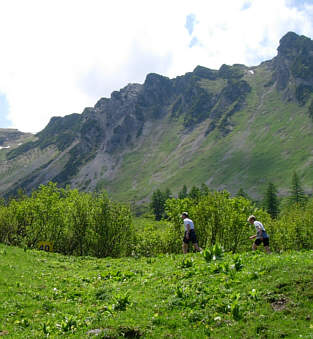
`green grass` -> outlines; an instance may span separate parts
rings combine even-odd
[[[43,338],[49,336],[53,338],[69,337],[82,338],[92,336],[91,331],[100,332],[99,338],[134,338],[138,337],[151,338],[313,338],[313,282],[312,278],[313,262],[313,251],[280,254],[248,253],[236,257],[226,253],[222,260],[207,263],[201,254],[175,255],[167,255],[145,258],[99,259],[88,257],[66,257],[58,254],[26,250],[0,245],[0,334],[7,338]]]

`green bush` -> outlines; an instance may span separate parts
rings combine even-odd
[[[271,222],[269,225],[268,230],[270,237],[270,244],[273,249],[277,251],[311,249],[313,248],[313,235],[312,231],[313,227],[313,217],[312,213],[313,203],[313,199],[310,199],[306,205],[302,206],[298,204],[295,204],[286,208],[280,213],[280,217],[276,220]]]
[[[130,254],[132,243],[132,223],[130,209],[123,205],[110,201],[105,193],[94,194],[90,193],[82,193],[76,190],[58,188],[56,184],[50,183],[46,185],[41,185],[38,190],[34,191],[30,197],[25,196],[9,201],[7,205],[0,205],[0,241],[12,245],[36,247],[40,241],[48,241],[53,243],[54,250],[63,254],[80,255],[91,255],[100,257],[107,256],[121,256]]]
[[[136,221],[136,228],[134,241],[133,248],[133,254],[137,256],[155,256],[159,254],[166,253],[176,253],[181,251],[181,238],[176,236],[177,235],[171,223],[163,220],[158,222],[151,220],[138,218]]]
[[[250,249],[251,244],[247,238],[256,231],[247,225],[247,218],[249,214],[254,213],[258,215],[262,221],[270,220],[269,215],[265,212],[256,208],[251,201],[241,197],[231,197],[227,191],[222,192],[210,192],[206,195],[201,197],[196,201],[190,198],[182,199],[173,199],[167,200],[166,207],[166,212],[176,231],[177,235],[181,237],[182,233],[182,224],[181,216],[182,211],[187,211],[194,222],[197,235],[200,247],[209,247],[217,243],[221,245],[226,251],[236,252]]]
[[[206,252],[208,262],[215,253],[212,252],[219,244],[226,251],[239,252],[250,250],[252,242],[248,239],[250,235],[255,234],[255,228],[246,222],[248,215],[253,214],[263,223],[270,237],[270,248],[275,251],[313,249],[313,217],[311,212],[313,208],[313,201],[312,197],[305,205],[296,204],[283,208],[278,217],[272,220],[269,214],[262,210],[255,207],[251,201],[242,197],[231,197],[228,192],[209,192],[194,199],[190,197],[182,199],[167,199],[166,204],[166,212],[168,220],[157,221],[137,218],[135,229],[129,207],[110,200],[105,192],[95,193],[85,193],[75,190],[59,188],[53,183],[41,186],[29,196],[19,194],[18,198],[10,200],[7,204],[0,203],[0,242],[7,244],[33,248],[37,247],[40,241],[48,241],[53,243],[54,251],[65,254],[76,255],[87,255],[99,257],[109,256],[114,257],[133,255],[138,256],[156,256],[163,253],[180,253],[184,229],[180,213],[187,211],[194,222],[200,247],[210,249],[211,254]]]

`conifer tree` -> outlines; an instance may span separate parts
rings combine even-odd
[[[268,185],[265,196],[264,203],[266,211],[270,214],[272,218],[276,218],[278,216],[279,212],[279,202],[277,194],[277,190],[274,184],[270,182]]]
[[[172,198],[172,193],[169,188],[167,188],[164,194],[164,197],[165,201],[168,199]]]
[[[204,196],[208,195],[209,191],[209,187],[204,183],[202,183],[200,189],[202,197],[203,196]]]
[[[236,195],[238,197],[244,197],[246,199],[251,200],[251,199],[247,193],[242,189],[244,188],[240,188]]]
[[[307,200],[307,198],[301,185],[300,179],[299,178],[296,172],[294,172],[292,179],[292,183],[291,185],[289,201],[292,203],[296,203],[302,206],[304,205]]]
[[[182,189],[178,194],[178,198],[181,199],[183,199],[187,197],[188,196],[187,187],[185,184]]]
[[[165,202],[165,196],[158,188],[157,190],[153,192],[150,206],[152,210],[156,220],[161,220],[164,214]]]
[[[189,194],[188,195],[190,198],[195,199],[199,199],[201,195],[201,192],[199,188],[195,186],[194,185],[191,189]]]

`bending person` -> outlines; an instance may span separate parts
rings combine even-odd
[[[269,237],[263,225],[260,221],[257,221],[255,216],[251,214],[247,220],[250,224],[255,226],[256,232],[256,234],[249,237],[249,239],[256,239],[253,244],[251,249],[255,251],[259,245],[263,242],[264,247],[267,253],[270,253],[269,242]]]
[[[192,242],[194,249],[200,252],[202,250],[198,245],[195,230],[193,221],[189,218],[188,219],[188,214],[187,212],[183,212],[181,216],[183,220],[184,224],[185,231],[182,245],[183,253],[186,254],[188,250],[188,245],[190,241]]]

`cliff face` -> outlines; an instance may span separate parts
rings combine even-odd
[[[16,129],[4,128],[0,128],[0,147],[5,148],[11,148],[15,147],[25,141],[25,139],[30,137],[33,135],[30,133],[25,133],[21,132]]]
[[[94,107],[86,108],[82,114],[71,114],[63,118],[54,117],[44,129],[32,140],[6,153],[0,165],[0,191],[7,194],[22,188],[28,191],[42,183],[55,180],[62,185],[69,184],[84,190],[107,189],[114,195],[125,200],[142,199],[157,187],[168,186],[175,192],[184,184],[195,185],[205,182],[215,188],[226,188],[233,191],[242,186],[254,196],[263,181],[257,178],[273,175],[269,180],[275,181],[281,166],[291,160],[290,173],[298,168],[307,169],[310,150],[302,152],[303,162],[296,163],[299,154],[292,149],[297,128],[301,128],[305,133],[303,148],[312,136],[311,121],[313,114],[313,42],[309,39],[290,32],[281,39],[276,58],[255,67],[247,67],[243,65],[223,65],[218,71],[199,66],[194,71],[173,79],[156,74],[148,74],[143,84],[130,84],[119,91],[113,92],[110,98],[101,98]],[[257,147],[255,136],[261,129],[264,133],[258,137],[279,159],[273,165],[271,156],[262,154],[264,150]],[[276,136],[281,136],[283,130],[283,137],[288,139],[285,150]],[[264,161],[262,174],[256,164],[261,157]],[[312,174],[305,176],[308,183],[313,180]],[[291,119],[295,122],[294,130],[289,129]],[[299,118],[306,127],[297,125]],[[275,153],[285,152],[283,158]],[[250,154],[252,149],[256,152],[255,157]],[[285,187],[287,181],[280,181]],[[271,125],[276,129],[269,131]],[[291,111],[297,115],[291,117]]]
[[[289,32],[280,40],[280,44],[278,48],[278,55],[273,61],[273,81],[275,81],[278,89],[285,92],[286,98],[290,100],[296,99],[300,105],[304,105],[309,98],[313,90],[313,44],[310,38],[299,36],[293,32]]]

